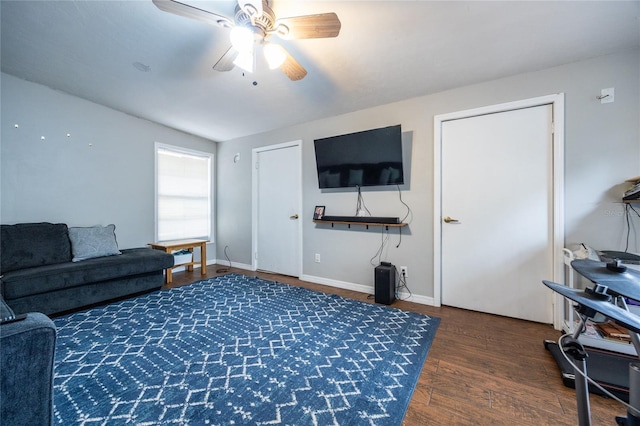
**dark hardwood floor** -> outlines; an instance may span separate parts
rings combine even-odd
[[[535,323],[448,307],[437,308],[405,301],[396,301],[392,306],[401,309],[439,317],[441,322],[423,369],[404,420],[405,425],[578,425],[574,390],[563,385],[557,365],[543,344],[544,339],[556,340],[561,334],[549,325]],[[373,303],[367,294],[306,282],[287,276],[259,273],[216,265],[209,265],[207,278],[231,272],[260,277],[367,302]],[[626,409],[614,400],[595,395],[590,396],[593,425],[615,425],[615,415],[625,415]],[[193,272],[174,272],[172,287],[188,284],[204,278],[198,268]]]

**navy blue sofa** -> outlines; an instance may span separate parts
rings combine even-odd
[[[85,228],[68,228],[66,224],[45,223],[28,223],[0,226],[0,272],[2,276],[1,295],[15,314],[38,312],[51,315],[140,293],[160,289],[164,282],[164,270],[174,265],[174,257],[170,254],[149,248],[115,249],[115,254],[79,260],[70,236],[70,231]]]

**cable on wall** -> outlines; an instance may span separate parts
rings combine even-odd
[[[401,222],[405,222],[405,221],[409,215],[413,215],[410,207],[406,204],[402,198],[402,193],[400,189],[400,186],[397,184],[398,193],[400,202],[404,205],[405,205],[407,209],[407,213],[405,215],[402,219]],[[399,241],[396,247],[398,249],[402,242],[402,227],[399,227]]]
[[[224,253],[226,258],[229,263],[229,268],[233,267],[232,266],[232,264],[227,253],[228,245],[226,245],[224,249]],[[215,271],[218,273],[225,273],[229,271],[229,269],[227,268],[220,268]]]
[[[640,217],[640,213],[630,204],[628,203],[626,204],[625,205],[625,212],[627,229],[626,240],[625,252],[628,252],[629,246],[630,235],[631,233],[633,223],[631,220],[631,211],[633,211],[636,215],[636,216]]]
[[[398,184],[397,186],[398,193],[399,195],[399,199],[402,204],[407,208],[407,212],[403,218],[402,218],[401,222],[405,222],[407,218],[411,213],[412,216],[412,211],[410,207],[406,204],[402,198],[402,193]]]
[[[395,297],[396,299],[401,301],[405,300],[409,300],[412,296],[412,293],[408,286],[406,281],[406,277],[405,277],[399,273],[398,269],[394,265],[394,268],[396,272],[397,279],[398,279],[395,291]],[[407,298],[403,299],[399,297],[400,293],[400,292],[403,288],[407,290],[408,294]]]
[[[358,184],[357,189],[357,200],[355,216],[365,216],[365,211],[368,216],[371,216],[371,214],[364,202],[361,191],[361,188]]]
[[[378,264],[380,264],[384,250],[384,249],[388,242],[389,237],[388,232],[388,230],[384,229],[387,227],[381,227],[381,237],[382,239],[381,244],[377,251],[374,255],[370,260],[370,264],[373,266],[377,266],[378,265],[374,263],[374,260],[377,256],[378,260]]]

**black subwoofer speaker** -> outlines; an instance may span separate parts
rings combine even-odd
[[[374,276],[375,280],[375,302],[381,304],[390,305],[395,299],[395,267],[392,265],[383,265],[381,264],[375,268]]]

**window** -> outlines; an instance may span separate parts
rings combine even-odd
[[[163,241],[190,238],[202,238],[211,239],[212,207],[212,175],[213,153],[200,152],[162,144],[156,142],[156,235],[157,241]]]

